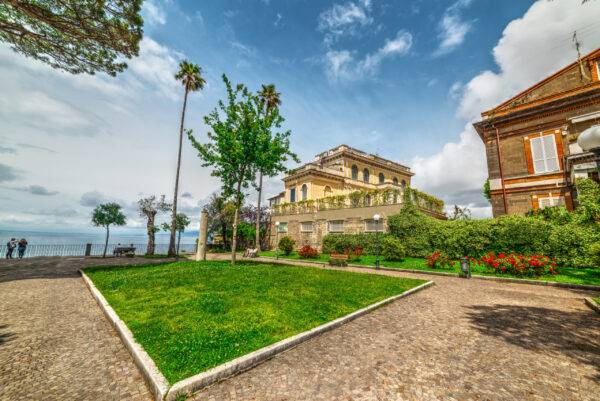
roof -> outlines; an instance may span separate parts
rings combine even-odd
[[[599,58],[600,56],[600,48],[598,48],[582,57],[581,60],[576,60],[558,71],[519,93],[495,107],[481,113],[482,118],[493,118],[499,114],[505,114],[510,112],[515,109],[521,110],[524,108],[531,107],[549,101],[556,100],[554,96],[553,100],[551,95],[546,97],[549,99],[541,98],[537,101],[529,102],[527,100],[527,95],[540,88],[570,70],[579,65],[580,61],[583,63],[590,62]],[[592,84],[598,84],[598,80],[597,71],[592,70],[592,74],[597,76]],[[571,91],[567,90],[564,94],[569,96]],[[585,85],[579,87],[584,89]]]
[[[315,160],[312,162],[323,162],[332,159],[341,155],[353,156],[353,157],[365,162],[379,165],[381,167],[385,167],[410,176],[414,175],[407,166],[401,164],[379,156],[362,151],[344,144],[340,145],[315,155]]]

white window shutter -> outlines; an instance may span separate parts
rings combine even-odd
[[[530,144],[533,164],[535,173],[541,173],[545,172],[545,164],[543,148],[542,143],[542,138],[538,137],[536,138],[530,138]]]
[[[556,144],[554,135],[548,135],[543,137],[542,136],[543,142],[543,148],[545,156],[546,166],[546,172],[559,171],[559,166],[558,157]]]

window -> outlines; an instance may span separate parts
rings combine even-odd
[[[351,168],[352,179],[357,180],[358,180],[358,167],[355,165],[354,164]]]
[[[288,231],[287,228],[287,222],[280,222],[280,224],[278,226],[277,231],[280,233],[284,233]]]
[[[379,231],[379,232],[383,231],[383,218],[376,222],[374,219],[366,219],[365,222],[365,231],[368,232],[375,232]]]
[[[404,189],[405,188],[407,184],[405,180],[402,180],[401,185]]]
[[[397,177],[393,177],[393,185],[397,186],[398,185],[398,181]]]
[[[296,201],[296,190],[295,188],[291,188],[290,191],[290,202],[292,203]]]
[[[363,181],[368,184],[370,176],[369,170],[365,168],[363,171]]]
[[[365,206],[371,206],[371,195],[368,195],[368,193],[365,197]]]
[[[383,173],[379,173],[379,184],[384,184],[385,180],[385,177]]]
[[[559,171],[559,163],[555,138],[554,134],[547,135],[530,139],[531,152],[534,172],[537,174],[550,172]]]
[[[307,199],[307,193],[308,193],[307,189],[307,185],[305,184],[303,184],[301,188],[301,193],[302,201],[308,200]]]
[[[313,222],[311,221],[307,222],[301,222],[300,225],[300,231],[303,232],[312,232],[313,230]]]
[[[538,198],[538,205],[539,209],[542,209],[548,207],[563,205],[564,203],[564,199],[563,199],[558,196],[545,196],[547,197],[542,197]]]
[[[324,196],[327,197],[331,196],[332,195],[332,191],[330,186],[325,186],[324,189]]]
[[[328,224],[328,231],[331,232],[344,232],[344,221],[342,220],[336,220],[332,221],[329,221]]]

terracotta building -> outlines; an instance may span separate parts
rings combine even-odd
[[[387,217],[397,213],[401,209],[404,189],[409,186],[413,173],[404,165],[343,145],[337,147],[316,155],[314,160],[290,172],[284,179],[284,191],[269,199],[271,218],[271,246],[275,246],[277,239],[285,235],[292,237],[298,246],[306,244],[320,248],[322,236],[328,233],[353,233],[382,231],[386,229]],[[422,210],[436,217],[444,218],[442,201],[415,190],[413,198]],[[377,223],[373,217],[377,214],[382,217]]]
[[[571,210],[576,202],[575,177],[589,177],[598,178],[594,154],[584,152],[577,144],[577,136],[587,128],[600,122],[600,48],[545,79],[494,108],[482,113],[482,121],[473,124],[486,148],[492,207],[494,216],[506,214],[521,214],[533,209],[563,204]]]

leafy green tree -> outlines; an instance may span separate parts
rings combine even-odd
[[[194,92],[203,89],[206,82],[202,75],[202,69],[197,65],[184,60],[179,64],[179,70],[174,77],[181,82],[184,88],[184,98],[181,115],[180,126],[178,154],[175,181],[173,203],[171,221],[171,228],[168,255],[172,256],[176,254],[175,244],[178,192],[179,179],[181,162],[182,145],[184,128],[184,122],[188,96],[189,92]],[[191,134],[190,130],[187,134]]]
[[[290,158],[299,163],[298,157],[289,150],[289,140],[290,132],[272,132],[280,128],[285,120],[279,113],[279,105],[281,104],[280,93],[277,92],[274,84],[268,85],[262,85],[262,89],[258,92],[261,108],[260,120],[259,151],[257,157],[258,183],[257,188],[258,192],[257,209],[257,213],[255,219],[255,247],[260,250],[260,220],[261,200],[263,181],[263,175],[270,177],[276,176],[279,173],[287,170],[283,164]]]
[[[103,0],[9,0],[0,2],[0,41],[6,42],[17,52],[73,74],[103,72],[113,76],[124,70],[128,65],[122,59],[137,56],[143,32],[143,20],[140,14],[142,0]]]
[[[109,237],[109,226],[112,225],[122,226],[126,224],[126,220],[125,216],[121,211],[122,208],[119,204],[111,202],[112,203],[101,204],[94,209],[92,213],[92,224],[99,227],[100,226],[105,227],[106,231],[105,247],[103,253],[103,259],[106,255],[107,248]]]
[[[223,78],[227,92],[227,100],[218,102],[217,108],[205,118],[205,123],[213,130],[208,133],[209,142],[205,144],[200,144],[189,131],[188,136],[205,167],[213,167],[212,175],[220,178],[222,183],[222,195],[226,198],[232,197],[235,205],[232,239],[231,263],[235,265],[237,240],[237,228],[240,210],[245,196],[244,190],[254,183],[256,176],[256,167],[258,148],[258,136],[260,132],[260,101],[242,84],[238,84],[234,89],[224,73]]]
[[[235,204],[231,201],[223,197],[213,193],[210,198],[208,203],[204,206],[204,210],[208,213],[208,235],[213,238],[217,235],[222,236],[224,250],[229,248],[228,239],[230,236],[230,232],[228,228],[233,225],[233,220],[235,212]]]
[[[490,183],[489,179],[486,179],[483,186],[483,194],[486,199],[491,202],[491,192]]]
[[[178,256],[179,251],[181,235],[189,225],[191,222],[187,215],[182,213],[178,213],[176,219],[176,230],[178,234],[177,241],[176,251]],[[163,223],[162,228],[166,231],[171,231],[171,225],[167,223]]]
[[[583,224],[590,223],[595,223],[596,227],[600,227],[600,184],[589,178],[580,178],[576,180],[577,196],[577,205],[575,212],[578,222]]]
[[[158,198],[154,195],[148,197],[138,200],[138,205],[140,217],[145,217],[147,222],[147,227],[148,241],[146,255],[154,255],[155,247],[155,234],[159,229],[155,224],[156,215],[160,212],[165,212],[171,209],[171,205],[165,201],[165,194]]]

